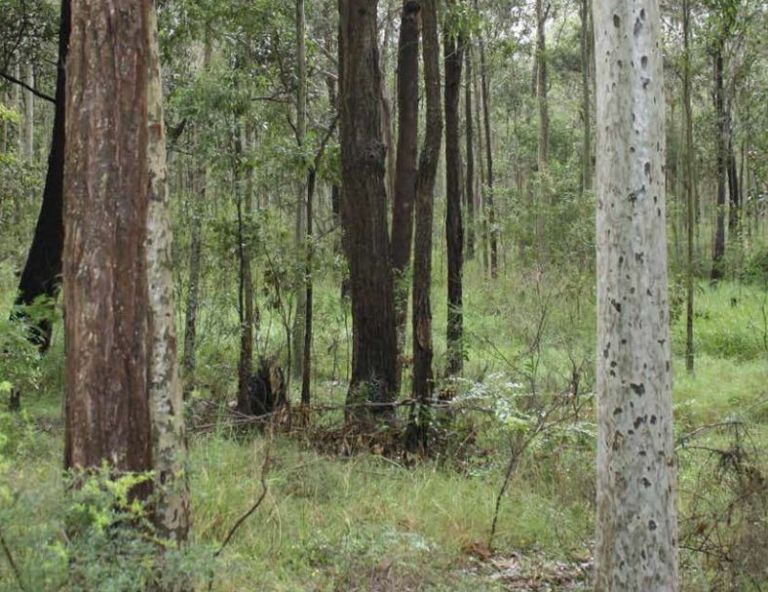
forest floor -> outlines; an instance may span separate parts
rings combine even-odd
[[[535,361],[521,359],[537,329],[536,311],[543,308],[540,301],[520,299],[530,308],[513,312],[493,298],[467,323],[472,340],[466,380],[456,387],[469,402],[454,425],[456,433],[473,435],[472,451],[421,460],[373,451],[344,455],[308,436],[243,432],[226,422],[190,415],[190,482],[193,504],[193,554],[184,567],[205,587],[212,577],[212,590],[225,591],[532,591],[589,590],[594,522],[594,427],[590,388],[592,338],[590,323],[568,325],[568,310],[559,310],[539,335],[539,352]],[[719,569],[731,570],[734,583],[741,572],[768,582],[768,560],[765,494],[748,488],[767,475],[764,450],[768,449],[768,361],[764,347],[766,300],[761,290],[729,283],[716,289],[701,287],[697,304],[697,373],[687,377],[680,353],[685,320],[678,314],[674,322],[676,434],[680,459],[681,560],[685,591],[741,588],[720,583]],[[63,481],[62,347],[57,343],[36,378],[40,391],[25,398],[22,415],[0,414],[0,530],[28,590],[82,590],[66,580],[68,544],[63,521],[74,510]],[[497,530],[491,546],[489,533],[510,452],[531,427],[531,417],[508,407],[518,401],[516,393],[533,375],[541,391],[560,389],[575,357],[582,373],[585,402],[580,419],[542,434],[523,452],[501,503]],[[239,528],[217,560],[211,558],[232,527],[262,493],[262,479],[267,488],[263,502]],[[330,378],[317,384],[317,404],[343,401],[343,386]],[[497,342],[499,317],[514,323],[522,336],[518,345]],[[19,589],[6,559],[0,558],[0,592]],[[506,401],[488,417],[472,415],[470,403],[485,407],[496,399]],[[318,434],[336,424],[337,416],[318,420]],[[731,555],[724,569],[714,558],[724,549]],[[515,373],[504,360],[518,359],[521,370]],[[108,590],[122,590],[115,574]],[[226,417],[227,400],[220,400],[221,417]]]

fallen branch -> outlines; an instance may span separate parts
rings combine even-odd
[[[27,592],[27,588],[24,586],[20,571],[17,566],[14,559],[9,547],[8,546],[6,541],[1,532],[0,533],[0,545],[9,564],[19,587],[22,592]]]

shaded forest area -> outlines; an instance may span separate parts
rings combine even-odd
[[[768,10],[756,0],[297,0],[277,3],[266,0],[0,0],[0,591],[435,590],[758,591],[768,585]]]

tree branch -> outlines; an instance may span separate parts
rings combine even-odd
[[[55,105],[56,103],[56,99],[40,91],[35,88],[30,86],[22,81],[7,73],[1,70],[0,71],[0,77],[1,77],[12,83],[20,86],[34,95]]]

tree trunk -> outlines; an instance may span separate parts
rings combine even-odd
[[[63,182],[65,151],[65,102],[66,74],[65,67],[70,34],[70,0],[62,0],[60,21],[56,87],[56,101],[50,152],[41,208],[32,243],[19,284],[16,305],[29,305],[42,295],[53,299],[57,295],[61,281],[64,232],[62,216],[63,210]],[[50,344],[52,328],[50,320],[45,318],[35,321],[34,333],[29,338],[39,345],[41,351],[46,351]]]
[[[196,387],[195,371],[196,373],[197,317],[199,305],[202,259],[203,237],[203,221],[204,205],[207,199],[209,171],[208,164],[198,163],[193,175],[190,199],[191,220],[190,227],[189,282],[185,312],[184,348],[182,365],[184,381],[184,393],[185,399]],[[210,37],[210,31],[206,31],[206,38],[203,50],[202,70],[206,73],[210,65],[212,49]]]
[[[457,34],[451,31],[450,25],[444,25],[444,58],[445,80],[444,96],[445,108],[446,174],[446,233],[448,273],[447,277],[448,291],[447,346],[448,352],[447,375],[457,375],[461,373],[463,365],[463,288],[462,284],[463,266],[463,231],[461,205],[462,193],[460,176],[461,162],[459,124],[459,102],[462,68],[462,49],[463,43],[459,41]],[[449,0],[449,4],[456,1]]]
[[[24,119],[24,158],[27,163],[34,163],[34,105],[35,99],[34,94],[30,91],[24,91],[25,112]],[[31,62],[26,65],[26,83],[31,88],[35,88],[35,79],[33,66]]]
[[[728,229],[730,239],[732,242],[737,238],[739,229],[740,209],[739,183],[736,157],[733,144],[733,130],[730,106],[728,104],[726,113],[727,125],[726,124],[727,142],[727,159],[728,181],[729,206]]]
[[[490,112],[490,91],[485,53],[485,45],[482,36],[479,37],[480,60],[481,89],[485,136],[486,162],[487,171],[486,176],[487,190],[484,194],[484,204],[487,211],[488,231],[490,246],[490,260],[491,276],[495,279],[498,274],[498,230],[496,226],[494,200],[494,180]],[[475,0],[475,10],[479,3]]]
[[[247,179],[247,188],[244,192],[242,185],[244,168],[244,152],[243,129],[237,124],[234,137],[235,159],[233,166],[233,175],[237,204],[239,271],[239,291],[238,306],[240,326],[240,355],[238,367],[238,412],[248,415],[252,414],[249,392],[249,385],[253,370],[253,347],[255,318],[254,313],[254,292],[251,267],[250,242],[250,233],[252,226],[252,199],[250,181]]]
[[[548,78],[545,29],[548,8],[544,8],[544,0],[536,0],[536,18],[537,22],[536,55],[537,72],[536,81],[536,92],[539,115],[538,136],[538,152],[537,161],[540,175],[546,172],[549,156],[549,122],[548,99]]]
[[[186,471],[186,441],[182,384],[177,359],[177,346],[173,315],[172,241],[167,180],[165,133],[162,104],[163,98],[156,15],[154,2],[148,2],[146,7],[145,40],[147,45],[148,77],[147,105],[148,141],[147,149],[149,181],[147,195],[148,204],[146,226],[146,271],[148,282],[148,383],[152,432],[152,460],[158,497],[154,507],[155,523],[162,537],[180,543],[187,541],[190,525],[190,506],[189,489]]]
[[[420,158],[417,181],[415,222],[412,325],[413,337],[413,365],[412,398],[418,402],[418,413],[414,410],[411,415],[409,427],[409,445],[410,449],[427,449],[428,408],[433,392],[433,361],[431,300],[432,242],[434,190],[440,154],[442,135],[442,119],[440,95],[439,47],[436,0],[422,0],[423,40],[423,53],[427,108],[426,119],[426,134]]]
[[[592,156],[591,114],[590,99],[590,79],[589,75],[591,58],[590,20],[590,0],[581,0],[580,6],[581,26],[580,38],[581,50],[582,84],[582,104],[581,108],[583,132],[582,153],[582,190],[586,192],[592,190],[592,179],[593,175]]]
[[[475,168],[473,110],[473,85],[472,56],[471,45],[468,38],[465,50],[465,66],[466,70],[465,99],[466,167],[465,190],[465,204],[467,217],[466,222],[466,246],[467,260],[474,259],[475,245]]]
[[[712,267],[710,276],[713,283],[723,278],[724,272],[726,240],[725,235],[725,217],[727,160],[726,156],[727,148],[727,123],[725,111],[723,57],[724,46],[722,38],[717,41],[713,57],[715,87],[713,96],[714,100],[715,113],[717,120],[717,143],[716,147],[717,181],[716,224]]]
[[[311,353],[313,324],[313,282],[312,278],[313,268],[313,205],[316,182],[316,169],[314,165],[308,170],[307,183],[306,212],[307,227],[305,274],[305,315],[302,374],[301,405],[308,408],[311,401]]]
[[[419,98],[419,45],[421,10],[419,2],[412,0],[404,0],[403,4],[399,43],[397,76],[398,84],[398,131],[395,185],[392,216],[391,253],[395,286],[396,308],[399,351],[404,347],[408,307],[408,287],[405,275],[410,262],[413,237],[413,213],[416,190],[418,148]],[[400,377],[400,364],[398,364],[398,385]]]
[[[305,0],[296,0],[297,65],[296,69],[297,83],[296,108],[296,138],[299,150],[302,156],[302,162],[307,158],[306,151],[307,85],[305,16]],[[307,312],[306,291],[306,285],[307,271],[300,269],[301,287],[298,291],[293,330],[293,347],[291,369],[292,377],[303,377],[303,371],[306,316]],[[296,227],[296,243],[298,259],[306,261],[307,255],[307,226],[309,222],[306,216],[307,212],[306,193],[307,189],[303,179],[298,192]],[[303,172],[302,176],[308,174]]]
[[[618,3],[608,0],[594,0],[597,69],[597,243],[598,344],[597,357],[598,442],[597,461],[597,519],[595,561],[595,591],[600,592],[673,592],[677,590],[677,533],[675,503],[675,455],[672,425],[671,369],[668,305],[664,179],[664,94],[659,5],[652,0]]]
[[[686,299],[686,369],[689,374],[693,374],[695,365],[694,336],[694,240],[695,214],[693,184],[694,183],[693,172],[694,147],[693,142],[693,123],[691,93],[690,18],[690,5],[689,0],[683,0],[683,33],[684,51],[683,74],[683,99],[685,114],[684,188],[686,198],[687,244]]]
[[[146,247],[150,179],[148,168],[148,65],[143,1],[126,0],[122,11],[112,11],[107,3],[96,0],[73,0],[71,50],[67,65],[66,120],[67,149],[66,153],[64,293],[66,336],[66,373],[67,381],[65,466],[97,468],[106,460],[118,471],[151,471],[152,465],[148,368],[148,287]]]
[[[344,245],[350,269],[353,328],[352,378],[347,399],[349,404],[375,403],[374,413],[391,417],[394,411],[388,404],[396,399],[397,349],[393,285],[387,224],[385,173],[385,148],[382,140],[379,102],[380,88],[376,22],[378,0],[339,0],[340,22],[339,55],[340,83],[340,126],[342,181],[341,214],[344,233]],[[351,410],[353,418],[363,419],[367,414],[358,407]]]

